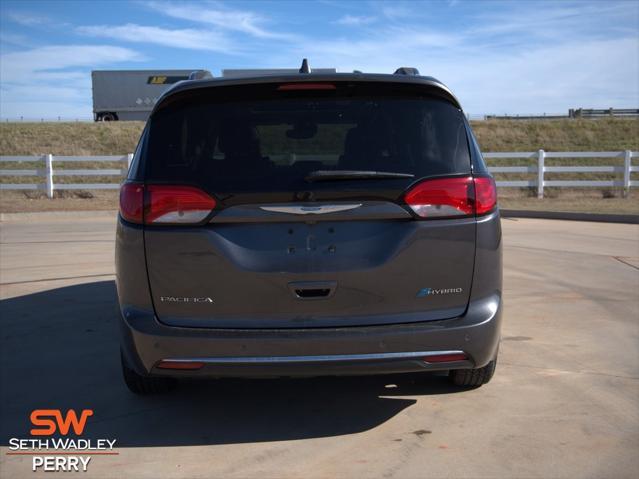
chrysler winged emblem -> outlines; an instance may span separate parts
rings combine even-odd
[[[265,211],[302,215],[313,214],[324,214],[345,211],[355,209],[362,206],[361,202],[360,204],[329,205],[289,206],[264,206],[259,208]]]

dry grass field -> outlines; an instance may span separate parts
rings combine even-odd
[[[610,119],[592,120],[493,120],[472,122],[473,128],[483,151],[533,151],[542,148],[548,151],[605,151],[630,149],[639,151],[639,119]],[[44,123],[0,123],[0,155],[38,155],[49,153],[56,155],[124,155],[133,151],[144,126],[144,122],[105,122],[97,123],[87,122],[65,123],[48,122]]]
[[[489,152],[512,151],[534,151],[541,149],[548,151],[613,151],[629,149],[635,151],[639,149],[639,119],[619,119],[612,118],[592,120],[583,119],[549,120],[496,120],[471,122],[479,143],[483,151]]]
[[[133,152],[144,125],[144,122],[103,122],[99,123],[87,122],[62,122],[24,123],[0,123],[0,155],[40,155],[50,153],[54,155],[83,156],[112,155],[122,155]]]
[[[612,118],[593,120],[496,120],[471,122],[483,152],[508,151],[535,151],[541,148],[547,151],[618,151],[628,149],[639,151],[639,119],[625,119]],[[112,155],[124,155],[133,151],[144,126],[144,122],[117,122],[95,123],[86,122],[64,123],[49,122],[45,123],[0,123],[0,155],[40,155],[48,153],[73,156]],[[620,190],[612,188],[565,189],[547,188],[545,201],[537,201],[533,189],[501,189],[500,194],[502,207],[511,208],[639,214],[639,198],[635,192],[627,199],[620,198]],[[44,198],[42,192],[3,191],[0,197],[0,211],[42,211],[54,209],[117,209],[117,192],[58,191],[54,202]],[[546,159],[546,165],[576,164],[583,165],[623,165],[623,159]],[[55,183],[118,183],[118,177],[86,177],[56,176]],[[614,179],[614,174],[597,173],[581,174],[556,174],[547,174],[547,179]],[[122,163],[86,163],[55,163],[55,169],[75,168],[122,168]],[[489,160],[489,165],[529,165],[535,163],[530,160]],[[4,163],[1,168],[42,168],[42,163]],[[35,178],[3,176],[0,181],[6,183],[31,183]],[[533,179],[533,174],[511,175],[507,179]],[[639,180],[639,176],[635,172],[632,179]],[[505,175],[498,175],[496,179],[506,179]]]

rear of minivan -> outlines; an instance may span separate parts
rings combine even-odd
[[[488,381],[494,370],[498,348],[501,311],[501,233],[494,181],[488,174],[469,125],[455,97],[435,79],[397,75],[332,74],[183,82],[158,101],[141,138],[126,182],[122,185],[116,249],[117,286],[122,318],[122,352],[125,380],[134,393],[167,389],[173,378],[185,376],[309,376],[450,370],[454,383],[475,387]]]

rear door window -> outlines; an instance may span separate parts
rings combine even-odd
[[[230,101],[208,99],[200,101],[176,102],[157,112],[151,119],[147,166],[147,181],[195,184],[212,192],[295,191],[302,187],[309,172],[320,170],[359,170],[406,173],[414,175],[414,179],[404,180],[407,184],[421,178],[470,172],[470,157],[462,111],[443,99],[426,97],[377,97],[351,95],[340,97],[339,91],[329,96],[285,96],[273,99]]]

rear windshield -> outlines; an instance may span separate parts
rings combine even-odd
[[[231,101],[220,99],[205,99],[175,102],[155,113],[151,121],[147,157],[147,181],[195,184],[213,192],[294,191],[304,187],[307,174],[320,170],[358,170],[414,174],[407,183],[426,177],[470,172],[470,157],[462,111],[445,100],[433,97],[397,96],[376,97],[303,92],[303,95],[248,100],[235,98]]]

